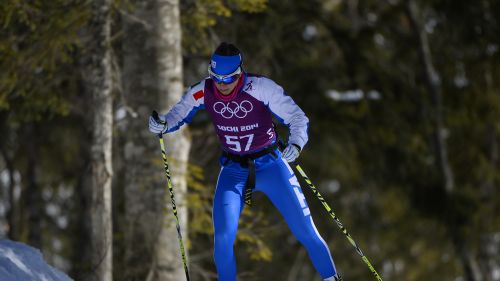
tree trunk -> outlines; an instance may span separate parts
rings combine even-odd
[[[158,55],[159,87],[161,111],[166,111],[181,99],[183,92],[183,72],[181,42],[180,9],[178,0],[158,0],[158,10],[157,39]],[[155,258],[158,264],[156,281],[183,280],[185,274],[183,269],[175,225],[172,213],[172,207],[166,191],[164,209],[169,215],[163,217],[162,227],[158,240],[159,247],[155,248]],[[180,224],[183,228],[182,231],[183,237],[187,238],[187,207],[184,199],[187,188],[187,165],[190,147],[190,140],[187,130],[182,130],[176,134],[168,134],[165,138],[167,153],[171,163],[171,170]]]
[[[184,273],[166,179],[163,167],[158,137],[147,131],[147,120],[154,108],[163,114],[181,98],[183,89],[182,82],[182,65],[179,9],[177,1],[135,1],[133,14],[123,13],[125,36],[123,46],[123,107],[128,113],[119,127],[125,136],[123,159],[126,163],[125,183],[126,217],[127,222],[126,239],[126,266],[125,280],[184,280]],[[184,203],[184,195],[186,191],[186,180],[187,162],[190,144],[187,134],[188,129],[184,128],[177,132],[164,137],[174,186],[174,192],[181,226],[186,245],[187,208]]]
[[[8,230],[7,237],[12,240],[19,240],[18,229],[18,207],[17,198],[15,198],[15,192],[16,184],[14,174],[14,165],[12,157],[8,154],[6,150],[2,147],[0,150],[5,163],[8,174],[9,181],[8,188],[8,196],[9,208],[6,214],[8,225]]]
[[[446,129],[444,126],[441,81],[439,73],[436,70],[433,63],[431,51],[426,31],[419,25],[419,13],[417,5],[413,0],[408,0],[407,12],[418,43],[418,49],[420,60],[424,68],[424,75],[427,87],[433,106],[431,115],[434,128],[433,133],[436,159],[436,163],[442,177],[442,181],[447,192],[452,192],[455,186],[453,173],[449,163],[446,140],[447,136]]]
[[[424,75],[428,92],[432,103],[431,115],[433,126],[434,152],[436,156],[436,165],[440,172],[441,184],[445,190],[449,200],[454,196],[455,186],[453,173],[449,161],[446,140],[446,131],[443,119],[443,107],[441,81],[439,74],[435,68],[433,62],[429,40],[425,29],[421,27],[419,11],[417,4],[414,0],[407,0],[406,12],[410,20],[411,26],[417,40],[419,57],[424,69]],[[481,273],[476,259],[468,247],[467,239],[463,235],[460,227],[455,220],[451,220],[447,226],[454,248],[461,262],[466,281],[477,281],[482,280]],[[454,206],[449,206],[448,212],[455,213],[456,211]]]
[[[123,63],[122,72],[123,98],[120,110],[124,110],[127,114],[123,120],[118,124],[119,131],[123,136],[122,162],[127,164],[121,168],[126,169],[124,173],[125,207],[125,250],[123,280],[145,280],[153,263],[153,250],[155,246],[155,240],[159,232],[158,213],[160,211],[162,187],[164,186],[158,138],[147,130],[147,121],[152,110],[158,106],[157,98],[158,92],[157,86],[156,55],[153,28],[155,13],[154,1],[132,1],[134,5],[132,15],[122,11],[122,19],[124,32],[123,49]]]
[[[27,148],[28,158],[25,176],[24,180],[26,185],[25,189],[26,202],[28,225],[28,243],[35,248],[42,249],[42,199],[40,185],[38,184],[37,167],[38,159],[37,128],[37,124],[32,123],[27,126],[27,138],[30,142],[26,143]]]
[[[92,2],[92,18],[88,27],[85,39],[86,52],[83,58],[84,74],[86,92],[92,99],[93,115],[92,132],[92,138],[90,146],[90,166],[88,170],[89,188],[91,198],[89,203],[90,219],[90,243],[93,272],[89,279],[99,281],[112,281],[112,233],[111,200],[112,162],[112,134],[113,124],[111,62],[110,31],[110,10],[111,0],[97,0]]]
[[[485,281],[494,281],[495,269],[500,267],[499,261],[500,251],[500,232],[491,232],[491,228],[494,224],[494,216],[486,215],[480,216],[480,229],[487,233],[480,233],[478,257],[479,267],[483,276]],[[495,172],[488,174],[481,186],[481,200],[484,214],[495,214],[495,203],[496,193]],[[499,154],[497,129],[494,122],[490,121],[485,127],[485,134],[487,143],[489,166],[490,171],[498,171],[498,166]],[[486,90],[484,94],[488,96],[492,101],[497,94],[494,88],[491,62],[485,62],[484,74],[485,78]]]

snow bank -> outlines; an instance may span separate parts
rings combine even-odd
[[[65,274],[47,264],[43,259],[41,252],[37,249],[31,247],[24,244],[7,240],[0,240],[0,281],[68,281],[72,280]]]

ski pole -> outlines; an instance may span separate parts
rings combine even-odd
[[[333,219],[336,223],[342,232],[346,237],[354,248],[355,248],[357,253],[361,256],[362,259],[368,267],[378,281],[383,281],[368,259],[364,254],[343,225],[333,211],[331,207],[327,204],[325,200],[318,190],[313,184],[303,170],[298,164],[295,164],[296,169],[298,170],[300,174],[311,189],[312,191],[317,197]]]
[[[173,187],[166,155],[166,151],[163,138],[163,133],[159,133],[158,135],[160,143],[163,161],[164,163],[164,168],[170,195],[173,211],[175,218],[176,222],[176,226],[181,254],[185,272],[187,280],[188,281],[190,280],[189,275],[186,256],[182,237],[180,225],[173,191]],[[156,122],[165,126],[166,126],[166,122],[160,119],[157,112],[153,110],[152,115]]]

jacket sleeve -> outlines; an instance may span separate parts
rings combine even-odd
[[[309,120],[301,109],[293,100],[293,99],[284,92],[283,88],[270,79],[263,78],[262,89],[265,101],[271,111],[278,120],[289,128],[289,134],[288,143],[297,145],[302,149],[308,141],[308,136],[307,132],[309,124]]]
[[[191,87],[178,103],[174,105],[171,109],[165,116],[168,128],[167,132],[172,132],[178,130],[182,125],[186,123],[190,123],[192,119],[198,110],[204,108],[204,81],[203,81]]]

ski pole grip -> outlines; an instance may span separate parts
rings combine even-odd
[[[157,123],[165,125],[163,124],[167,124],[166,123],[165,121],[160,119],[159,116],[158,112],[156,112],[155,109],[152,113],[152,116]]]

